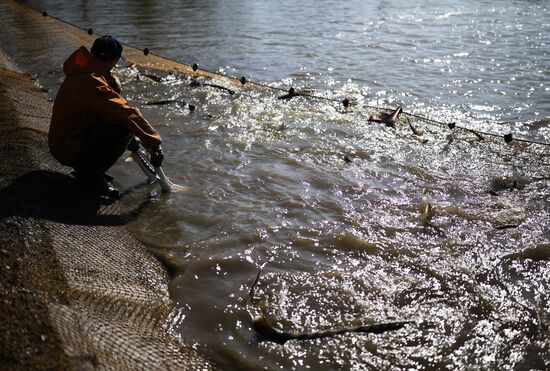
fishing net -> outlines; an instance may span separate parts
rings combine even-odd
[[[8,54],[16,54],[21,58],[25,58],[25,53],[29,53],[41,67],[42,71],[56,71],[68,55],[81,45],[90,46],[97,37],[92,28],[85,29],[66,22],[51,15],[44,11],[42,13],[12,1],[6,1],[1,5],[5,20],[2,25],[5,30],[4,34],[11,39],[2,46]],[[124,53],[127,63],[142,70],[155,71],[168,74],[175,73],[183,75],[193,84],[199,84],[223,89],[232,93],[244,93],[250,90],[259,90],[274,94],[280,99],[290,100],[299,98],[313,100],[321,100],[333,105],[343,112],[350,114],[350,120],[377,121],[388,124],[384,119],[394,108],[381,107],[365,105],[356,106],[354,98],[345,96],[336,98],[325,92],[317,94],[307,89],[301,89],[290,86],[285,88],[275,84],[266,84],[248,80],[245,76],[233,77],[203,69],[196,64],[192,65],[154,54],[147,47],[139,48],[125,44]],[[458,140],[463,136],[470,139],[507,143],[506,150],[519,142],[523,143],[518,152],[530,152],[537,157],[548,154],[549,144],[544,141],[530,140],[512,136],[508,127],[494,123],[490,126],[499,130],[495,131],[484,131],[454,122],[444,122],[402,111],[398,118],[405,130],[419,136],[425,131],[446,136],[452,131]],[[417,125],[428,126],[423,130],[418,130]]]

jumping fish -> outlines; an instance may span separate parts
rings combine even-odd
[[[400,106],[392,112],[391,113],[387,113],[381,112],[376,115],[370,115],[368,121],[377,122],[386,124],[386,126],[395,127],[395,123],[396,123],[399,117],[399,116],[402,112],[402,106]]]
[[[430,203],[426,201],[422,201],[419,205],[419,210],[421,214],[417,219],[418,220],[424,222],[430,222],[435,213],[435,211],[433,207]]]
[[[423,135],[423,131],[421,130],[416,129],[412,124],[409,119],[409,118],[405,116],[406,119],[414,135],[420,136]]]
[[[432,228],[440,235],[445,235],[442,229],[431,222],[431,220],[436,212],[434,208],[430,203],[426,201],[422,201],[419,206],[419,211],[422,214],[415,219],[423,223],[425,230],[428,226]]]

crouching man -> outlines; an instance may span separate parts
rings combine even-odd
[[[112,178],[105,173],[123,153],[135,136],[139,139],[151,154],[151,161],[154,166],[161,166],[163,155],[161,147],[161,137],[145,119],[137,108],[131,106],[126,99],[122,97],[120,83],[111,73],[122,54],[122,44],[110,36],[103,36],[96,39],[90,51],[83,46],[76,50],[65,62],[63,68],[66,77],[60,88],[54,103],[48,139],[50,152],[61,164],[73,167],[77,184],[99,194],[113,198],[120,198],[120,193],[111,185]]]

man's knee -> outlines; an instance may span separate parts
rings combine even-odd
[[[129,129],[123,126],[112,123],[106,121],[99,117],[94,123],[91,128],[91,132],[92,136],[96,136],[100,138],[104,141],[119,141],[123,142],[132,137]]]
[[[98,119],[90,128],[83,143],[78,156],[74,163],[73,168],[78,171],[92,173],[103,173],[109,169],[123,153],[126,149],[133,136],[127,128],[123,126],[114,124]]]

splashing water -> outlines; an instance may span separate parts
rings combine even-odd
[[[100,3],[41,1],[48,11],[85,27],[93,21],[94,30],[192,64],[284,88],[291,86],[329,98],[350,98],[351,108],[301,96],[284,101],[268,90],[231,94],[208,86],[190,87],[186,76],[160,72],[156,81],[145,76],[153,72],[126,66],[118,69],[126,96],[136,104],[158,100],[184,101],[197,107],[195,112],[180,104],[141,107],[143,113],[162,133],[166,155],[164,166],[173,181],[189,188],[187,192],[171,193],[155,200],[129,228],[180,262],[171,282],[171,295],[178,307],[169,325],[172,332],[194,342],[224,368],[267,369],[457,369],[481,367],[492,369],[545,369],[550,367],[549,339],[550,217],[548,149],[540,146],[475,135],[417,120],[411,122],[423,135],[414,135],[405,119],[398,120],[395,129],[367,121],[374,105],[394,108],[479,130],[550,142],[548,86],[550,12],[544,2],[485,1],[466,5],[457,1],[432,2],[286,1],[207,1],[127,2],[115,6]],[[351,333],[320,339],[287,341],[284,345],[257,341],[245,303],[250,287],[259,268],[263,272],[254,297],[276,328],[304,332],[401,320],[414,322],[400,329],[379,334]],[[143,174],[120,162],[113,172],[120,184],[128,187],[139,182]],[[145,190],[126,197],[124,207],[132,208],[143,199]],[[41,76],[55,86],[60,75]]]

